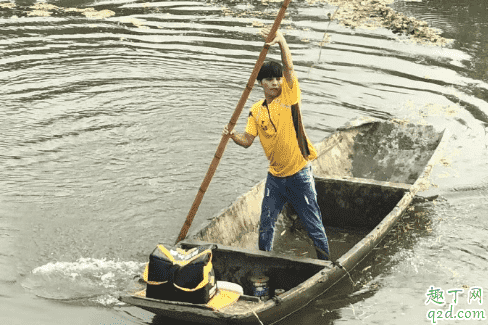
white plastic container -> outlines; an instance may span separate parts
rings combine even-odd
[[[243,295],[244,292],[242,286],[239,285],[239,284],[223,281],[217,281],[217,288],[220,289],[232,291],[239,293],[241,295]]]

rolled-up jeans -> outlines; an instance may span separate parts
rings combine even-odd
[[[321,212],[317,202],[317,195],[311,167],[309,164],[294,175],[286,177],[276,177],[269,173],[267,177],[260,221],[259,234],[259,249],[265,251],[272,251],[276,220],[285,203],[288,202],[292,205],[301,220],[314,244],[319,259],[325,260],[329,260],[329,251],[328,242],[322,220]]]

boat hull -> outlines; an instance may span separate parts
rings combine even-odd
[[[274,323],[301,309],[336,283],[349,272],[369,254],[389,232],[412,201],[416,194],[426,186],[428,177],[440,154],[440,149],[448,138],[445,132],[437,132],[430,126],[381,121],[341,129],[316,145],[319,155],[313,163],[318,199],[331,248],[331,261],[314,260],[315,254],[311,241],[304,233],[293,207],[286,205],[279,217],[273,252],[262,252],[257,249],[257,232],[264,187],[264,180],[215,217],[211,219],[188,239],[180,243],[183,248],[189,248],[208,243],[217,243],[213,262],[217,279],[237,283],[243,286],[244,294],[237,303],[217,312],[201,306],[154,300],[132,294],[121,297],[122,301],[143,308],[163,317],[208,324],[255,324],[258,319],[265,324]],[[252,289],[248,279],[256,270],[270,277],[270,288],[275,289],[284,289],[285,293],[266,302],[253,300],[250,296]],[[345,241],[346,236],[353,240]]]

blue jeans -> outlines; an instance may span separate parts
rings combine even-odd
[[[259,249],[265,251],[272,251],[276,220],[283,207],[286,202],[290,203],[298,214],[309,235],[314,243],[318,258],[324,260],[329,260],[329,249],[321,214],[317,201],[317,196],[311,166],[308,165],[292,176],[284,177],[276,177],[269,173],[267,177],[260,221],[259,234]]]

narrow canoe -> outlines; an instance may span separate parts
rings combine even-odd
[[[282,319],[305,306],[336,283],[357,265],[388,233],[412,201],[417,192],[429,184],[428,177],[440,154],[440,149],[448,138],[445,131],[437,132],[432,126],[390,121],[375,121],[342,128],[316,145],[319,156],[312,163],[319,203],[331,250],[331,261],[317,260],[311,241],[303,232],[292,208],[286,205],[279,217],[273,252],[264,252],[257,250],[257,232],[264,186],[264,180],[234,202],[180,244],[185,249],[210,243],[218,244],[213,254],[213,263],[217,280],[237,283],[243,287],[244,293],[235,304],[216,311],[204,305],[145,298],[144,290],[134,289],[119,300],[152,312],[162,317],[207,324],[270,324]],[[264,302],[252,296],[253,286],[249,279],[258,272],[269,277],[270,299]],[[273,296],[276,289],[284,290],[283,294]],[[345,236],[353,239],[344,241]]]

